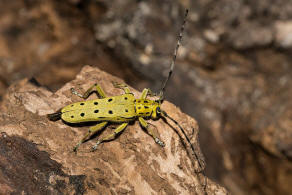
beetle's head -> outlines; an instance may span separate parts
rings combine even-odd
[[[160,118],[161,112],[162,112],[161,109],[161,102],[159,101],[155,101],[155,105],[154,103],[152,110],[151,118],[155,120],[156,119]]]

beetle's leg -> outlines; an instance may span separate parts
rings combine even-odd
[[[94,90],[95,92],[94,88],[95,86],[96,90],[96,91],[99,97],[103,98],[107,97],[106,96],[102,88],[96,83],[92,85],[83,95],[79,93],[73,88],[71,88],[71,90],[72,94],[76,95],[84,99],[87,99]]]
[[[97,141],[95,145],[92,147],[92,151],[96,150],[99,144],[105,141],[113,140],[117,134],[124,130],[127,127],[128,123],[123,123],[117,127],[114,131],[115,132]]]
[[[94,126],[90,127],[87,133],[78,143],[74,148],[73,151],[76,152],[77,152],[78,147],[85,141],[96,133],[104,128],[108,123],[109,122],[102,122]]]
[[[137,118],[139,119],[139,123],[140,123],[142,127],[146,129],[148,134],[152,136],[157,144],[158,144],[162,147],[166,146],[165,145],[164,142],[159,139],[154,133],[150,127],[149,129],[149,124],[141,117]]]
[[[141,98],[139,99],[146,99],[147,95],[151,96],[151,97],[156,95],[148,88],[145,88],[142,92]]]
[[[116,82],[112,82],[113,86],[116,88],[118,88],[124,90],[125,93],[128,94],[132,94],[130,90],[127,85],[123,84],[120,84]]]

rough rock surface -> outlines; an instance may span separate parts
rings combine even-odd
[[[37,194],[49,193],[60,194],[107,194],[111,193],[120,194],[227,194],[226,190],[208,179],[200,170],[198,162],[204,164],[197,140],[198,132],[198,126],[195,120],[184,114],[172,104],[165,102],[161,107],[180,123],[190,137],[196,152],[197,160],[189,153],[190,145],[184,144],[185,140],[179,131],[174,131],[178,128],[172,123],[167,124],[160,120],[150,122],[156,125],[162,140],[166,143],[166,147],[162,148],[154,143],[153,139],[143,131],[137,122],[128,126],[126,130],[115,140],[100,145],[96,152],[90,152],[91,146],[95,143],[94,138],[81,145],[77,154],[71,150],[88,129],[88,125],[69,126],[60,121],[53,122],[46,119],[46,114],[51,113],[72,102],[80,101],[80,98],[69,93],[71,86],[82,92],[95,82],[99,83],[109,96],[121,94],[122,90],[113,88],[111,81],[122,82],[121,80],[90,66],[85,66],[75,80],[68,83],[55,93],[50,92],[44,88],[37,86],[32,82],[26,79],[12,85],[4,97],[0,107],[1,111],[0,120],[0,129],[2,133],[0,139],[0,146],[1,169],[0,175],[1,187],[0,194],[16,193]],[[109,133],[112,129],[108,127],[102,134]],[[141,94],[133,89],[135,97]],[[90,99],[95,98],[93,93]]]

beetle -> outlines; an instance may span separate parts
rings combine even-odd
[[[113,133],[98,140],[91,150],[96,150],[99,144],[105,141],[113,140],[115,136],[123,131],[131,121],[138,120],[141,125],[153,138],[156,143],[163,147],[165,146],[164,142],[156,135],[150,127],[150,123],[145,122],[148,119],[156,120],[160,118],[168,118],[174,122],[181,130],[190,144],[194,153],[192,145],[189,139],[181,126],[163,110],[160,108],[164,100],[164,94],[166,85],[172,74],[175,64],[177,53],[181,42],[185,24],[188,13],[186,9],[184,20],[180,30],[177,43],[171,63],[169,72],[167,78],[163,83],[159,94],[157,95],[153,94],[150,89],[144,89],[140,98],[136,99],[126,84],[113,83],[114,87],[122,89],[125,93],[122,95],[107,97],[102,88],[97,84],[93,84],[83,95],[79,93],[72,88],[70,92],[86,100],[95,90],[100,98],[98,99],[78,102],[66,106],[54,113],[47,115],[50,120],[55,121],[61,119],[68,123],[100,122],[94,126],[90,127],[88,132],[84,136],[77,144],[74,148],[75,153],[79,146],[93,135],[105,128],[110,123],[119,123],[119,126],[115,129]],[[158,100],[153,100],[147,99],[147,96],[158,96]]]

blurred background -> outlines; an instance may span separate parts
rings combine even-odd
[[[11,84],[27,77],[54,92],[67,82],[73,79],[85,64],[91,65],[123,79],[128,84],[141,91],[145,87],[158,91],[169,70],[169,66],[177,40],[177,36],[186,8],[190,10],[174,73],[166,90],[166,99],[175,104],[198,121],[200,129],[200,143],[207,165],[204,174],[225,187],[233,194],[291,194],[292,188],[292,29],[292,0],[220,0],[162,0],[158,1],[126,0],[20,0],[16,1],[0,0],[0,99]]]

